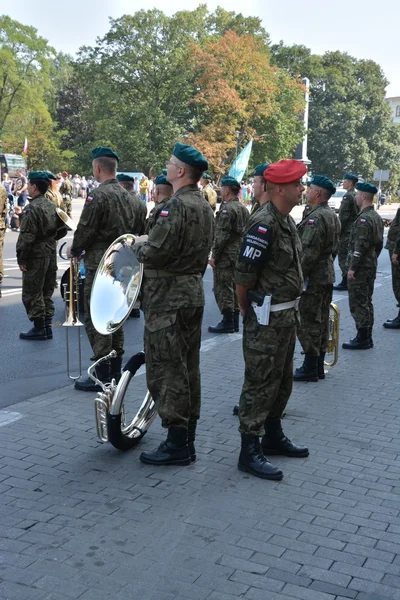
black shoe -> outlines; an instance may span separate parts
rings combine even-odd
[[[231,311],[227,311],[223,314],[223,318],[219,324],[215,326],[209,326],[207,331],[214,333],[235,333],[234,322],[234,313]]]
[[[347,278],[343,276],[342,277],[342,281],[336,285],[333,286],[333,289],[339,291],[347,291],[348,289]]]
[[[392,329],[400,329],[400,310],[399,313],[395,318],[391,320],[387,320],[383,325],[385,328]]]
[[[239,407],[238,405],[234,405],[233,410],[233,415],[238,416],[239,414]]]
[[[242,471],[247,472],[259,478],[273,480],[281,480],[283,477],[283,472],[277,467],[271,464],[265,457],[262,452],[260,444],[259,437],[248,434],[241,434],[242,443],[241,446],[241,450],[238,462],[238,469]]]
[[[98,392],[103,390],[99,385],[94,383],[91,378],[88,377],[86,380],[81,381],[79,380],[75,381],[74,388],[80,391],[93,392]],[[106,361],[101,363],[96,367],[95,371],[97,379],[104,383],[110,383],[111,379],[110,378],[110,361]]]
[[[323,379],[325,379],[325,367],[324,363],[325,359],[325,352],[321,352],[319,357],[318,358],[318,378],[322,380]]]
[[[357,336],[348,343],[343,343],[342,346],[343,349],[359,350],[363,350],[372,348],[373,346],[372,338],[369,331],[369,328],[360,328],[358,331]]]
[[[188,433],[186,428],[170,427],[168,430],[168,436],[166,441],[162,442],[158,448],[150,452],[142,452],[140,459],[143,463],[157,466],[172,465],[186,466],[191,464],[191,459],[189,451],[187,439]]]
[[[31,340],[46,340],[48,339],[45,326],[45,322],[44,318],[38,318],[33,321],[34,325],[29,331],[25,332],[21,332],[19,335],[20,339]]]
[[[122,354],[110,359],[110,380],[115,379],[116,383],[118,384],[122,374],[121,372],[122,368]]]
[[[196,431],[197,421],[193,422],[189,421],[188,426],[188,445],[191,462],[195,462],[196,460],[196,453],[195,446],[194,444]]]
[[[2,288],[1,284],[1,280],[0,282],[0,298],[2,297],[2,293],[1,286]]]
[[[234,311],[234,330],[235,332],[239,332],[239,324],[240,312],[238,311]]]
[[[130,313],[130,318],[134,318],[139,319],[140,317],[140,309],[136,308],[133,308]]]
[[[273,418],[269,419],[267,418],[265,422],[265,434],[261,441],[261,446],[262,450],[265,455],[281,455],[289,457],[297,457],[301,458],[309,456],[309,451],[307,447],[295,445],[290,439],[286,437],[282,429],[280,418]]]
[[[293,377],[293,381],[318,382],[319,379],[318,372],[318,363],[319,357],[305,354],[303,365],[299,368],[295,370]]]
[[[45,327],[46,331],[47,339],[53,339],[52,324],[52,318],[50,317],[45,317]]]

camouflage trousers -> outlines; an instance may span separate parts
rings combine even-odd
[[[91,269],[86,267],[85,274],[84,297],[84,322],[85,328],[93,353],[91,360],[96,360],[108,354],[113,350],[115,350],[119,356],[124,354],[124,336],[123,327],[122,327],[114,333],[109,335],[103,335],[97,332],[93,325],[90,314],[90,298],[94,277],[97,269]]]
[[[239,311],[238,301],[236,296],[235,279],[235,265],[221,267],[217,266],[213,269],[213,274],[214,280],[213,289],[217,305],[222,314],[228,311]]]
[[[28,318],[32,321],[37,318],[50,317],[54,317],[54,304],[52,300],[52,296],[55,288],[57,269],[57,256],[53,252],[51,255],[39,258],[32,258],[26,263],[27,271],[22,273],[22,301],[26,310]]]
[[[397,302],[400,306],[400,265],[395,265],[391,262],[392,284],[393,292]],[[389,251],[390,262],[391,258],[392,252]],[[0,243],[1,245],[1,240]]]
[[[5,233],[5,229],[4,228],[0,228],[0,282],[3,280],[4,276],[3,253],[3,249]]]
[[[243,351],[245,363],[245,377],[239,404],[239,417],[240,423],[239,432],[259,436],[264,435],[264,424],[267,417],[274,418],[281,418],[292,391],[293,379],[293,360],[296,337],[296,326],[280,327],[259,325],[251,307],[244,321],[243,334]]]
[[[323,286],[314,285],[308,287],[307,291],[302,294],[299,307],[301,323],[297,331],[297,336],[305,354],[315,356],[319,356],[321,352],[325,352],[327,346],[329,335],[329,320],[330,304],[332,300],[333,285],[331,284]]]
[[[357,330],[361,328],[372,328],[374,323],[374,310],[372,302],[372,298],[374,289],[374,283],[376,275],[376,270],[372,271],[358,269],[355,275],[356,279],[348,281],[349,306],[352,317],[354,318]]]
[[[348,264],[348,252],[349,248],[350,234],[345,237],[340,239],[338,246],[338,261],[342,276],[345,280],[347,278]]]
[[[69,217],[71,217],[72,213],[72,202],[71,197],[68,197],[63,199],[63,207],[62,209],[66,212]]]
[[[145,312],[144,347],[146,359],[146,368],[147,386],[156,403],[157,408],[163,427],[187,427],[189,421],[196,421],[200,418],[201,395],[200,370],[199,364],[200,360],[201,328],[204,307],[184,308],[162,313]]]

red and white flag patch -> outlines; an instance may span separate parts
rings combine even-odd
[[[168,210],[163,209],[160,214],[161,216],[166,217],[168,216],[169,212]]]
[[[258,228],[258,232],[264,234],[267,232],[267,228],[263,227],[264,226],[259,226]]]
[[[92,196],[88,196],[87,198],[87,202],[89,202],[89,203],[93,201],[93,197]]]
[[[360,218],[360,223],[366,223],[366,219],[362,218]]]

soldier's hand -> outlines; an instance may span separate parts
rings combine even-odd
[[[26,264],[21,264],[19,265],[20,271],[24,272],[27,272],[27,268]]]
[[[146,242],[148,239],[148,235],[140,235],[142,236],[137,236],[135,239],[135,244],[143,242]]]
[[[349,270],[347,274],[347,278],[349,281],[354,280],[355,280],[355,271],[353,270]]]
[[[399,255],[394,253],[393,252],[391,259],[393,264],[398,265],[399,263]]]
[[[209,262],[209,265],[213,268],[215,268],[215,260],[214,258],[210,258],[208,262]]]

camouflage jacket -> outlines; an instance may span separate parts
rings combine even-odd
[[[163,326],[165,315],[179,308],[204,306],[204,294],[202,277],[207,267],[209,253],[212,245],[214,229],[214,215],[208,203],[196,185],[189,185],[181,188],[170,198],[166,200],[157,215],[147,241],[136,244],[134,250],[139,261],[144,264],[144,275],[141,293],[141,305],[146,314],[146,326],[155,328]],[[150,323],[150,313],[154,314]]]
[[[395,216],[390,225],[387,237],[387,241],[385,247],[387,249],[392,253],[394,252],[399,253],[400,247],[400,207],[397,211]]]
[[[301,244],[293,218],[280,213],[272,202],[265,203],[251,216],[245,232],[236,267],[236,284],[247,286],[263,295],[272,295],[272,305],[295,300],[303,291],[303,278],[301,266]],[[290,309],[271,313],[270,324],[280,326],[293,326],[298,322],[295,309]]]
[[[60,208],[62,204],[62,198],[61,194],[57,191],[57,192],[49,188],[46,193],[45,196],[51,201],[55,204],[55,206]]]
[[[45,257],[53,253],[55,248],[55,240],[59,239],[67,234],[67,229],[63,224],[56,212],[56,208],[55,204],[42,194],[31,199],[29,205],[25,207],[20,218],[20,233],[17,242],[16,249],[18,264],[25,264],[29,259],[34,258]]]
[[[149,233],[153,227],[158,218],[159,214],[168,200],[168,198],[167,198],[157,203],[155,203],[155,205],[147,218],[145,226],[145,234],[149,234]]]
[[[384,226],[382,218],[378,215],[373,206],[368,206],[362,210],[354,222],[351,230],[347,263],[348,263],[348,270],[356,271],[361,268],[364,269],[376,270],[377,263],[377,259],[383,246],[383,240]]]
[[[341,240],[349,238],[350,232],[353,224],[358,214],[359,210],[356,203],[355,198],[355,190],[347,191],[342,200],[339,211],[339,219],[341,226],[341,232],[340,236]]]
[[[212,251],[212,257],[215,259],[217,267],[235,265],[239,251],[243,232],[249,220],[249,213],[246,207],[241,203],[237,197],[225,203],[222,203],[220,209],[215,218],[215,233]]]
[[[68,198],[70,199],[72,191],[72,185],[69,179],[65,179],[61,184],[59,191],[63,199]]]
[[[327,201],[314,207],[310,206],[308,210],[303,213],[303,219],[298,226],[298,232],[301,240],[302,248],[302,258],[301,263],[304,277],[308,282],[309,285],[325,285],[334,283],[335,277],[333,262],[337,252],[340,232],[340,223],[335,213],[329,207]]]
[[[74,237],[71,251],[74,256],[78,256],[81,252],[85,251],[84,261],[87,268],[96,268],[106,250],[114,240],[125,233],[142,234],[144,230],[145,220],[145,208],[143,202],[132,195],[121,186],[117,179],[111,179],[105,181],[89,194],[85,203]]]
[[[212,185],[213,184],[209,184],[202,189],[203,193],[205,197],[205,198],[213,210],[215,210],[217,202],[217,194]]]
[[[0,183],[0,229],[5,229],[5,220],[7,213],[8,201],[8,197],[7,192],[4,186]]]

